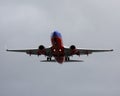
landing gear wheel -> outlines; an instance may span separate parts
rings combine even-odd
[[[51,57],[47,57],[47,61],[51,61]]]
[[[65,61],[69,61],[71,59],[69,57],[65,57]]]
[[[70,61],[70,58],[68,56],[68,61]]]

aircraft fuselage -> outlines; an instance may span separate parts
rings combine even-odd
[[[53,55],[58,63],[63,63],[65,59],[64,49],[63,45],[62,38],[61,34],[56,31],[55,31],[52,33],[51,40],[52,45],[51,50]]]

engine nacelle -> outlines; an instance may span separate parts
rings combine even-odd
[[[71,45],[70,48],[71,50],[75,50],[76,48],[76,46],[75,45]]]
[[[42,50],[46,48],[42,45],[41,45],[37,48],[40,50]]]
[[[70,47],[71,51],[71,55],[79,55],[80,57],[80,51],[76,49],[76,46],[75,45],[71,45]]]

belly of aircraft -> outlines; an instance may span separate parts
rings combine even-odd
[[[64,56],[59,56],[61,57],[55,57],[55,59],[58,63],[62,64],[64,62],[65,58]]]

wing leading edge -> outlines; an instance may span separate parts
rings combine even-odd
[[[48,48],[45,48],[47,49],[40,51],[42,50],[36,49],[32,49],[18,50],[8,50],[8,49],[5,51],[16,52],[21,52],[33,55],[41,55],[42,54],[47,56],[52,54],[49,53],[51,53],[50,50],[52,49]],[[95,53],[100,52],[108,52],[113,51],[113,49],[107,50],[100,50],[86,49],[76,49],[75,52],[75,54],[72,54],[73,55],[78,54],[79,55],[83,55]],[[71,56],[71,55],[71,49],[69,48],[64,48],[64,49],[66,56]]]
[[[88,55],[93,53],[102,52],[109,52],[113,51],[113,49],[107,50],[101,50],[87,49],[76,49],[72,50],[69,48],[64,48],[66,56],[79,55]]]
[[[46,48],[42,50],[38,49],[29,49],[17,50],[8,50],[8,49],[5,51],[14,52],[19,52],[26,53],[30,55],[45,55],[46,56],[51,55],[50,52],[50,48]]]
[[[108,52],[113,51],[113,49],[107,50],[99,50],[87,49],[76,49],[78,50],[82,53],[85,54],[83,53],[90,52],[90,53],[97,52]]]
[[[7,49],[6,51],[14,52],[18,52],[29,53],[31,52],[31,54],[36,54],[38,50],[39,49],[30,49],[18,50],[9,50]]]

